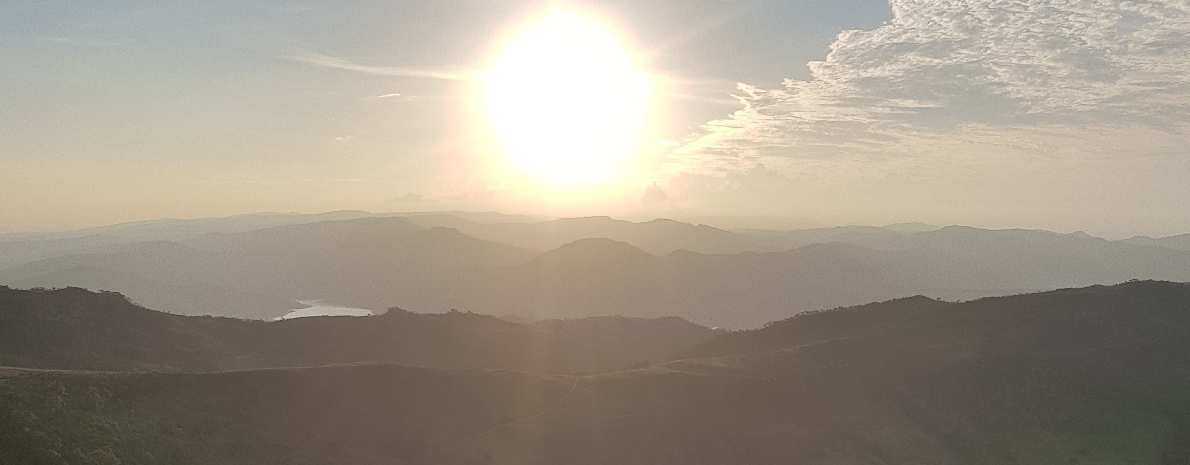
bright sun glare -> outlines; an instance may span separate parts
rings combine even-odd
[[[487,103],[491,118],[509,157],[524,171],[556,184],[594,183],[609,180],[635,150],[643,123],[648,89],[648,76],[635,69],[630,57],[615,38],[594,22],[572,14],[555,14],[526,31],[511,43],[486,78]]]

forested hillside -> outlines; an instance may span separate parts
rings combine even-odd
[[[19,463],[282,463],[286,464],[383,463],[460,464],[648,463],[1013,464],[1092,463],[1185,464],[1190,456],[1190,284],[1137,282],[957,303],[916,298],[806,314],[755,330],[722,335],[693,347],[668,362],[602,374],[553,376],[498,370],[444,370],[393,365],[373,365],[205,374],[112,374],[9,371],[0,383],[2,459]]]
[[[478,367],[572,373],[614,369],[639,362],[661,360],[680,349],[710,339],[716,332],[677,318],[650,320],[613,317],[519,324],[489,316],[459,312],[440,314],[416,314],[397,309],[373,317],[316,317],[272,322],[165,314],[137,306],[119,294],[92,292],[75,288],[55,290],[15,290],[0,286],[0,366],[78,370],[201,371],[366,362],[393,362],[447,368]]]

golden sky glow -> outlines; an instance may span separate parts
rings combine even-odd
[[[681,0],[371,2],[346,8],[330,2],[185,2],[185,7],[146,8],[139,2],[3,2],[0,88],[7,90],[0,121],[0,232],[80,227],[168,217],[190,218],[261,212],[488,210],[558,216],[615,215],[643,218],[744,215],[804,217],[820,225],[910,222],[1071,231],[1113,237],[1182,235],[1190,229],[1190,160],[1185,149],[1190,143],[1190,11],[1184,0],[1134,2],[847,0],[828,2]]]

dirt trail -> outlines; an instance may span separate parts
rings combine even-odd
[[[16,379],[23,378],[45,374],[45,370],[24,369],[14,368],[0,368],[0,384]]]

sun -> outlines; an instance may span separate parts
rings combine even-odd
[[[485,83],[488,112],[506,154],[519,168],[532,175],[559,185],[605,182],[614,177],[625,161],[636,150],[644,120],[649,87],[648,76],[636,69],[630,56],[615,38],[597,23],[577,15],[558,13],[550,16],[524,32],[509,45],[486,76]]]

